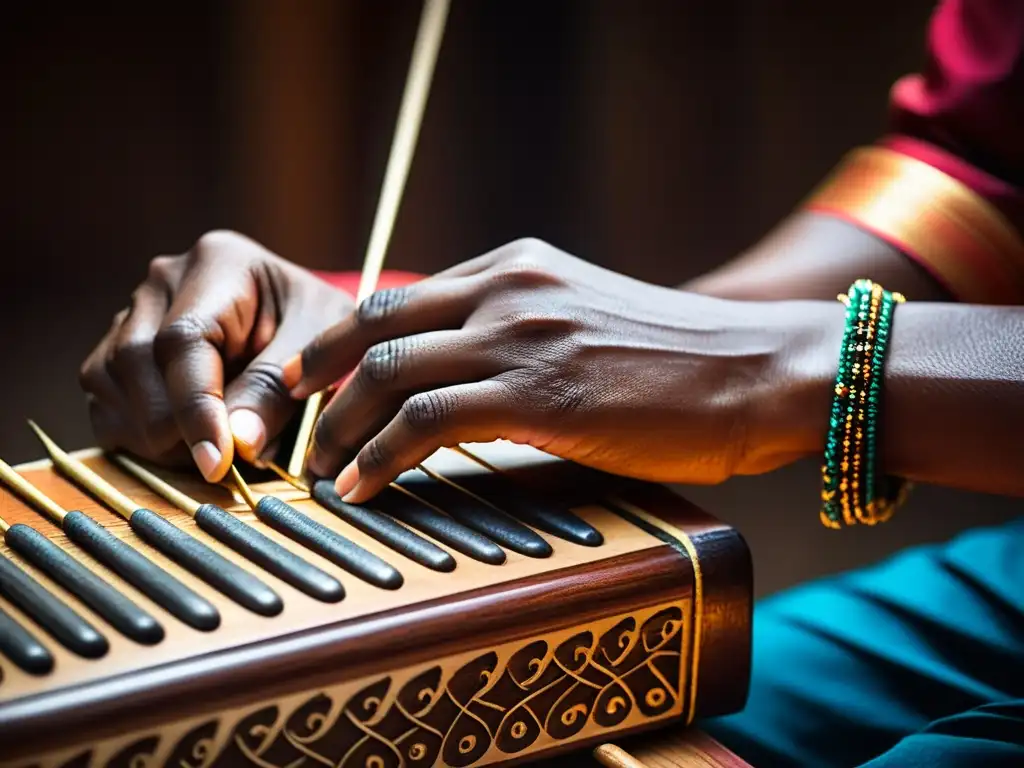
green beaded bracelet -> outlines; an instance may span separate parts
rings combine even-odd
[[[904,501],[911,486],[899,478],[879,473],[877,460],[878,426],[882,396],[882,383],[885,357],[891,337],[892,320],[896,304],[905,302],[904,296],[897,293],[884,292],[871,365],[875,373],[872,379],[867,399],[866,489],[869,495],[865,498],[865,507],[870,520],[875,523],[887,520]]]
[[[881,474],[878,469],[878,428],[884,363],[890,337],[893,313],[896,304],[905,301],[902,295],[889,292],[869,280],[858,280],[838,299],[847,305],[846,320],[830,415],[823,462],[820,518],[825,527],[836,528],[857,523],[873,524],[889,518],[905,497],[908,487],[902,481]]]

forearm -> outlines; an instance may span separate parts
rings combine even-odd
[[[885,366],[880,430],[883,471],[912,481],[976,491],[1024,497],[1024,357],[1024,308],[985,307],[950,304],[908,302],[895,308],[890,346]],[[776,428],[794,442],[786,448],[792,453],[813,456],[822,452],[846,310],[841,304],[793,303],[791,311],[803,313],[808,330],[803,333],[802,349],[787,363],[784,405],[771,405]]]
[[[892,290],[899,291],[916,300],[943,301],[949,296],[936,280],[892,245],[868,232],[840,219],[808,211],[800,211],[791,216],[751,249],[721,267],[680,286],[680,289],[717,297],[743,300],[829,299],[846,290],[854,280],[868,276]]]

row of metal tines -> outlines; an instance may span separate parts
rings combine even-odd
[[[582,546],[597,546],[604,542],[598,530],[567,509],[525,494],[479,458],[491,471],[461,478],[457,484],[424,467],[406,473],[365,507],[343,503],[330,480],[319,480],[306,490],[320,506],[400,555],[436,572],[452,572],[458,564],[449,550],[495,567],[506,562],[506,549],[531,558],[548,558],[554,550],[538,530]],[[271,586],[158,513],[143,507],[78,459],[64,451],[34,423],[30,422],[57,471],[126,520],[137,537],[225,596],[255,614],[272,618],[283,611],[283,601]],[[219,628],[222,617],[214,604],[84,512],[66,510],[0,460],[0,480],[34,508],[57,524],[71,542],[184,624],[205,633]],[[108,459],[194,520],[198,528],[253,564],[319,602],[336,603],[346,596],[342,582],[312,561],[281,545],[260,529],[219,506],[195,500],[129,456],[108,453]],[[74,596],[122,635],[145,646],[162,642],[166,630],[150,613],[31,526],[21,523],[10,525],[0,517],[0,529],[7,547]],[[271,494],[256,499],[240,476],[236,476],[239,490],[259,521],[366,583],[385,590],[400,589],[405,578],[394,565]],[[65,649],[83,658],[100,658],[109,652],[109,642],[98,629],[9,558],[0,556],[0,593]],[[44,675],[53,670],[54,657],[38,639],[0,606],[0,653],[30,674]]]

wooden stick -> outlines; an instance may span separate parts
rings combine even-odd
[[[448,13],[449,0],[425,0],[416,40],[413,50],[399,114],[374,221],[364,261],[356,301],[361,302],[376,290],[416,145]],[[307,401],[287,472],[294,477],[303,477],[314,425],[323,404],[323,393],[314,393]]]

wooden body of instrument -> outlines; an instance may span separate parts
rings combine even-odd
[[[132,641],[1,542],[0,552],[90,623],[110,644],[99,659],[77,656],[0,595],[0,608],[37,639],[56,659],[48,674],[29,674],[0,654],[0,765],[6,768],[74,766],[261,766],[312,768],[316,766],[470,766],[527,763],[578,750],[582,758],[557,758],[558,766],[591,759],[585,749],[642,731],[683,727],[695,717],[736,712],[745,701],[750,663],[751,561],[740,535],[662,487],[601,476],[522,447],[498,443],[440,452],[425,463],[439,477],[420,477],[493,516],[496,507],[509,513],[511,536],[524,529],[551,549],[526,555],[503,543],[504,563],[483,562],[430,535],[422,536],[453,556],[456,566],[448,572],[427,567],[329,511],[281,481],[256,483],[254,490],[276,496],[400,571],[401,586],[376,587],[264,524],[232,492],[187,476],[162,475],[200,501],[217,504],[341,582],[346,596],[336,603],[316,600],[230,550],[96,451],[76,453],[115,486],[254,575],[280,595],[284,608],[275,616],[260,615],[229,599],[137,537],[127,524],[59,475],[47,461],[21,466],[17,471],[65,508],[83,511],[216,607],[220,625],[205,631],[189,627],[77,547],[55,525],[0,487],[0,517],[32,526],[156,619],[166,634],[154,645]],[[568,511],[600,533],[599,542],[578,543],[544,529]]]

